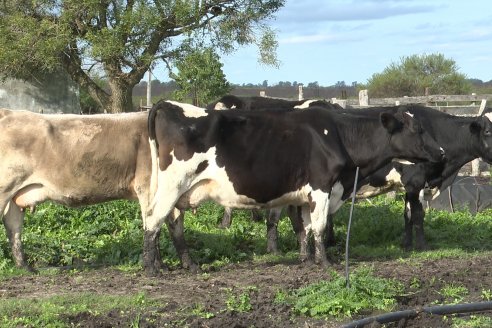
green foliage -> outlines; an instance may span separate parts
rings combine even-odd
[[[492,327],[492,318],[490,317],[474,315],[471,315],[468,319],[464,318],[453,318],[452,321],[452,328],[477,328]]]
[[[149,299],[145,294],[141,293],[131,296],[105,296],[86,293],[78,295],[58,296],[40,299],[9,299],[0,301],[0,327],[67,327],[70,325],[65,321],[67,316],[74,315],[81,313],[88,313],[92,315],[96,315],[108,312],[115,309],[137,311],[149,307],[155,306],[157,301]]]
[[[182,101],[191,97],[194,105],[202,106],[230,92],[231,86],[226,80],[219,57],[210,47],[204,50],[194,50],[182,59],[176,62],[176,66],[178,70],[178,74],[170,73],[170,77],[174,79],[178,85],[179,89],[174,92],[174,97],[178,100]]]
[[[206,311],[205,307],[201,304],[195,304],[193,308],[192,309],[192,314],[205,319],[209,319],[214,317],[215,315],[214,313]]]
[[[170,65],[183,56],[182,52],[192,45],[200,50],[209,47],[228,53],[243,45],[256,44],[260,51],[261,61],[269,64],[276,63],[275,51],[277,44],[270,29],[262,23],[282,7],[285,0],[252,1],[246,0],[183,1],[179,0],[136,1],[103,3],[90,0],[64,0],[60,1],[40,0],[34,2],[14,0],[2,2],[0,26],[0,78],[11,77],[30,80],[36,75],[61,69],[70,75],[73,80],[90,93],[97,102],[110,111],[119,112],[131,109],[131,90],[142,78],[147,70],[161,60]],[[111,93],[94,82],[91,73],[98,69],[108,80]]]
[[[225,289],[228,296],[226,300],[227,311],[244,312],[248,312],[252,310],[251,297],[251,292],[257,292],[257,289],[255,287],[251,287],[244,290],[237,294],[231,289]]]
[[[53,203],[46,203],[38,207],[36,212],[27,214],[23,238],[25,249],[29,259],[38,266],[51,265],[74,265],[87,263],[124,264],[132,264],[139,263],[142,250],[142,222],[139,207],[137,202],[119,201],[80,208],[69,208],[60,206]]]
[[[492,290],[488,289],[484,290],[483,289],[481,293],[482,299],[484,299],[486,301],[492,301]]]
[[[367,86],[371,97],[388,97],[419,96],[424,95],[426,88],[429,88],[430,94],[466,94],[470,92],[471,88],[471,84],[466,80],[466,76],[458,72],[457,66],[454,60],[445,58],[443,54],[432,54],[430,55],[414,55],[401,58],[399,63],[392,63],[381,73],[373,74],[368,81]]]
[[[293,292],[290,298],[289,303],[293,305],[293,309],[296,313],[314,317],[324,317],[331,316],[339,318],[346,317],[350,317],[363,311],[382,310],[389,311],[396,302],[395,297],[402,293],[403,285],[397,281],[393,280],[376,277],[372,274],[372,270],[367,267],[361,267],[351,275],[349,288],[346,287],[346,279],[333,270],[331,281],[322,281],[299,289]]]
[[[457,284],[447,284],[441,288],[439,292],[439,294],[445,298],[446,302],[444,303],[456,304],[461,303],[468,294],[468,292],[467,288],[461,285]]]

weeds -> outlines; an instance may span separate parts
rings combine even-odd
[[[350,317],[362,311],[383,310],[389,310],[396,302],[395,297],[402,293],[403,285],[393,280],[375,277],[372,273],[371,269],[367,267],[363,267],[352,273],[350,288],[346,289],[346,282],[344,277],[335,272],[331,273],[332,277],[330,281],[322,281],[300,289],[291,294],[288,300],[296,313],[314,317],[324,317],[331,316],[339,318]]]

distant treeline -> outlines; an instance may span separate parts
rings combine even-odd
[[[298,97],[300,83],[296,82],[279,82],[278,84],[270,86],[265,80],[263,83],[255,84],[250,83],[240,85],[236,84],[232,84],[233,87],[232,94],[240,96],[259,96],[261,92],[265,92],[266,96],[282,98],[288,98],[297,99]],[[364,85],[355,83],[349,85],[342,81],[338,81],[335,85],[329,86],[320,86],[317,82],[313,82],[303,85],[303,94],[304,98],[318,98],[329,99],[333,98],[344,99],[358,97],[358,91],[364,88]],[[177,87],[175,81],[163,82],[154,79],[151,83],[151,94],[153,99],[169,99],[172,93]],[[492,80],[487,82],[477,79],[467,79],[472,85],[472,92],[479,94],[492,94]],[[147,82],[141,81],[133,90],[133,96],[137,98],[145,99],[147,90]]]

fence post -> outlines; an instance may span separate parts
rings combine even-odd
[[[303,86],[301,83],[298,87],[298,100],[302,100],[304,99],[303,94]]]
[[[369,106],[369,102],[368,91],[367,89],[363,90],[360,90],[359,93],[359,105],[362,106]]]

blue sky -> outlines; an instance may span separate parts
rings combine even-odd
[[[279,44],[277,54],[281,64],[279,68],[268,67],[258,63],[258,50],[254,47],[243,48],[228,56],[222,56],[223,70],[228,80],[233,83],[260,83],[267,80],[270,85],[283,81],[295,81],[305,84],[316,81],[321,85],[332,85],[339,81],[365,83],[375,73],[381,72],[393,62],[399,63],[401,57],[416,54],[442,53],[446,58],[455,60],[460,72],[471,78],[476,78],[486,81],[492,80],[492,3],[488,0],[333,0],[287,0],[284,7],[277,12],[276,19],[267,22],[277,33]],[[162,81],[167,80],[167,73],[162,69],[158,69],[153,74]]]

